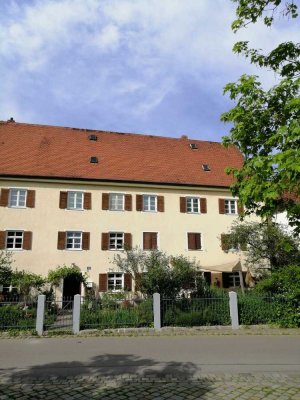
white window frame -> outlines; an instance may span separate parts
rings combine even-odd
[[[26,208],[27,194],[27,189],[21,188],[10,188],[9,191],[9,201],[8,206],[11,208]],[[20,205],[20,192],[25,192],[24,205]],[[17,192],[16,197],[17,195],[16,201],[16,205],[12,204],[12,194],[13,192]]]
[[[109,210],[112,211],[124,211],[125,207],[125,194],[123,193],[109,193]],[[116,207],[117,204],[118,206],[118,201],[113,201],[113,196],[122,196],[122,204],[121,208]]]
[[[188,196],[184,199],[186,199],[186,212],[190,214],[200,214],[200,197],[190,196]],[[196,199],[197,201],[198,211],[195,211],[195,205],[193,203]],[[191,211],[188,210],[188,202],[191,201]]]
[[[6,238],[5,245],[6,249],[10,251],[11,250],[18,251],[23,250],[24,238],[24,231],[20,230],[7,230],[6,233]],[[21,243],[21,247],[16,247],[16,245],[17,233],[21,233]],[[8,247],[8,238],[10,237],[13,237],[13,247]],[[15,234],[12,236],[12,235],[10,236],[10,234]],[[20,236],[20,235],[18,236],[19,238]]]
[[[224,199],[224,213],[227,215],[237,215],[238,213],[237,200],[235,199]],[[234,213],[232,207],[232,203],[234,203]],[[227,207],[226,205],[227,202]]]
[[[84,192],[80,191],[67,191],[67,209],[70,210],[83,210],[84,208]],[[77,199],[80,194],[81,196],[81,207],[76,207]],[[73,200],[73,204],[71,204],[71,199],[69,198],[73,195],[74,196]]]
[[[124,249],[124,243],[125,237],[124,232],[112,231],[109,232],[109,237],[108,242],[109,240],[108,246],[109,250],[114,251],[123,251]],[[121,240],[122,240],[122,247],[118,248],[118,241]],[[111,247],[111,240],[114,240],[114,246]],[[110,237],[114,235],[116,237],[112,238]],[[121,234],[122,236],[121,238],[120,236]],[[118,236],[119,235],[119,238]]]
[[[109,291],[116,292],[124,290],[124,273],[120,272],[108,272],[107,275],[107,290]],[[116,288],[116,282],[117,280],[121,280],[121,287]],[[110,288],[109,285],[109,280],[113,280],[114,284],[113,283],[113,288]],[[122,276],[120,277],[116,277],[117,274],[119,274]],[[108,276],[111,275],[111,277]]]
[[[82,231],[70,230],[68,231],[66,231],[65,248],[66,250],[77,251],[82,250]],[[75,247],[76,242],[74,242],[78,239],[80,239],[80,244],[79,242],[80,247]],[[72,247],[68,247],[68,239],[71,239],[72,241]],[[80,238],[75,236],[79,234],[80,234]],[[68,237],[69,236],[71,237]]]
[[[240,276],[239,272],[233,272],[229,274],[230,284],[232,279],[233,286],[232,284],[230,287],[241,287],[241,283]]]
[[[143,211],[146,212],[157,212],[157,195],[153,194],[143,194]],[[154,209],[151,209],[151,198],[154,198]],[[148,200],[146,203],[145,199],[149,199]]]

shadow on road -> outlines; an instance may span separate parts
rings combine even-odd
[[[172,399],[180,394],[184,400],[193,390],[197,396],[201,396],[210,390],[210,382],[206,380],[194,380],[195,372],[199,370],[192,362],[172,362],[162,363],[150,358],[142,358],[131,355],[104,354],[100,356],[93,357],[88,363],[74,362],[61,362],[36,365],[24,370],[5,370],[5,382],[0,389],[0,395],[6,393],[12,398],[22,395],[21,399],[27,399],[26,389],[28,392],[28,399],[39,398],[40,393],[44,393],[46,399],[55,396],[59,398],[116,399],[120,398],[151,399],[161,396],[166,399]]]

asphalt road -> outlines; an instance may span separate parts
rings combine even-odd
[[[167,336],[145,337],[116,337],[60,338],[0,339],[0,374],[17,378],[25,376],[37,377],[93,375],[110,376],[118,377],[124,374],[135,374],[141,376],[145,376],[149,374],[162,375],[173,375],[191,378],[207,373],[234,374],[268,373],[291,374],[300,378],[300,336]]]

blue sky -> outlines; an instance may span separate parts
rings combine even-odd
[[[230,108],[232,104],[222,93],[226,82],[236,81],[242,73],[257,73],[266,87],[277,81],[271,72],[256,70],[245,58],[232,54],[232,46],[236,40],[250,40],[251,46],[270,49],[283,40],[299,40],[299,19],[292,23],[279,18],[278,23],[270,29],[259,23],[236,34],[231,33],[230,25],[235,16],[235,4],[228,0],[0,0],[0,121],[13,117],[18,122],[24,122],[179,137],[184,133],[192,138],[218,141],[231,128],[220,121],[220,114]]]

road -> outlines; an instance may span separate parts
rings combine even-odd
[[[287,373],[300,373],[300,336],[211,336],[169,336],[147,337],[122,337],[56,338],[16,339],[0,340],[0,373],[8,373],[20,375],[48,375],[54,373],[58,376],[84,374],[118,375],[126,373],[137,373],[141,375],[147,372],[156,371],[179,374],[184,373],[193,376],[203,373],[272,373],[276,372]]]
[[[90,337],[8,339],[0,339],[0,400],[7,400],[54,400],[60,398],[67,399],[111,400],[130,399],[139,400],[166,399],[179,400],[194,399],[213,400],[221,399],[252,400],[264,399],[300,400],[300,336],[218,336],[202,335],[198,336]]]

